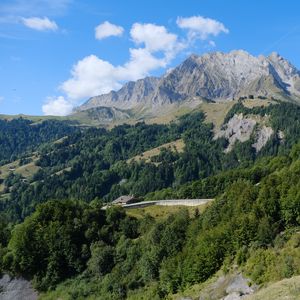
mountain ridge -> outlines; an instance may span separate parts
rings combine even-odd
[[[113,107],[124,109],[131,109],[142,105],[152,111],[162,108],[170,104],[181,104],[188,100],[194,99],[198,101],[202,99],[210,100],[218,102],[223,101],[228,101],[251,95],[265,97],[275,97],[284,100],[292,100],[300,103],[300,71],[288,61],[278,54],[274,52],[267,56],[260,55],[256,57],[243,50],[234,50],[228,53],[218,52],[207,53],[200,56],[195,54],[191,55],[179,65],[159,78],[155,77],[148,77],[134,81],[127,82],[120,90],[97,96],[92,97],[83,104],[75,109],[75,113],[81,111],[100,106]]]

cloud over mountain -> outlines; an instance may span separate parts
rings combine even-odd
[[[177,54],[180,51],[185,47],[179,40],[177,35],[169,32],[164,26],[160,26],[148,23],[149,24],[134,23],[131,28],[130,36],[136,47],[128,49],[130,56],[128,61],[121,65],[114,66],[109,62],[101,59],[95,55],[89,55],[77,62],[73,67],[71,73],[71,78],[62,83],[61,88],[67,95],[70,99],[80,99],[94,95],[105,93],[120,88],[124,81],[135,80],[145,77],[152,71],[161,68],[165,68]]]
[[[134,23],[131,27],[129,33],[131,42],[133,42],[133,46],[129,48],[129,59],[122,64],[116,65],[93,54],[84,57],[74,64],[71,70],[71,77],[62,83],[61,82],[60,88],[66,95],[65,99],[71,104],[89,97],[110,92],[112,90],[118,90],[126,81],[134,81],[148,76],[156,70],[168,68],[172,62],[178,55],[184,51],[190,51],[193,46],[193,42],[198,38],[206,41],[207,45],[215,45],[211,38],[221,33],[228,33],[228,29],[221,23],[212,19],[194,16],[190,18],[177,18],[177,24],[180,29],[187,29],[189,33],[181,32],[177,33],[171,32],[164,26],[151,23]],[[95,38],[101,40],[111,36],[119,36],[123,34],[124,28],[106,21],[95,28]]]
[[[201,16],[193,16],[185,18],[181,17],[177,17],[177,24],[180,28],[188,30],[188,34],[191,39],[199,38],[202,40],[208,39],[211,36],[216,36],[220,34],[221,33],[229,33],[229,31],[225,26],[224,24],[216,20],[210,18],[206,18]]]
[[[46,102],[42,107],[42,112],[43,110],[44,115],[48,115],[63,116],[69,114],[72,110],[73,106],[71,102],[70,104],[70,101],[65,100],[64,97],[60,96],[56,98],[53,98],[49,97]]]

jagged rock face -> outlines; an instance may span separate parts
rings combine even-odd
[[[268,58],[268,59],[275,71],[286,86],[287,90],[292,94],[300,95],[300,72],[289,62],[279,55],[277,53],[273,52]]]
[[[159,81],[159,79],[155,77],[147,77],[144,79],[142,79],[135,82],[129,82],[124,85],[119,91],[111,91],[110,93],[101,95],[99,96],[93,97],[80,107],[79,110],[84,110],[89,109],[93,107],[100,106],[115,106],[119,108],[130,108],[142,102],[145,102],[150,95],[152,95]]]
[[[227,54],[217,52],[200,56],[192,55],[188,59],[162,79],[154,97],[155,103],[163,104],[166,98],[166,94],[170,95],[169,102],[183,100],[190,97],[199,96],[205,98],[216,100],[230,100],[242,96],[254,95],[257,96],[273,96],[279,93],[286,93],[284,92],[297,93],[300,91],[300,78],[299,71],[288,62],[278,55],[273,53],[268,57],[261,56],[255,57],[244,51],[233,51]]]
[[[257,79],[268,75],[267,70],[262,62],[258,59],[242,51],[235,51],[228,54],[218,53],[206,54],[202,56],[193,55],[189,58],[165,78],[161,85],[164,86],[172,82],[172,88],[180,92],[181,100],[190,96],[199,96],[211,99],[231,99],[245,89],[254,81]]]
[[[224,101],[248,95],[261,96],[287,97],[292,96],[300,97],[300,72],[286,60],[274,52],[269,57],[261,56],[255,57],[244,51],[239,50],[228,53],[217,52],[201,55],[203,56],[192,55],[177,67],[160,78],[150,77],[126,84],[117,92],[113,91],[107,94],[93,97],[77,110],[83,110],[97,106],[113,106],[121,108],[133,108],[141,104],[151,107],[158,107],[174,103],[180,103],[186,100],[196,97],[210,99],[216,101]]]

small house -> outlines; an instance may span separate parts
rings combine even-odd
[[[112,200],[112,204],[121,205],[123,205],[137,202],[139,201],[138,198],[135,197],[131,195],[125,195],[121,196],[113,201]]]

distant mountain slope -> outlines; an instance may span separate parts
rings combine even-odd
[[[78,109],[80,111],[99,106],[115,106],[119,108],[131,108],[141,103],[145,102],[145,100],[151,97],[157,86],[160,78],[152,77],[147,77],[144,79],[142,79],[135,82],[131,81],[127,83],[118,91],[112,91],[109,93],[94,97],[91,98]]]
[[[125,121],[131,118],[131,115],[129,111],[124,110],[113,107],[103,107],[98,106],[85,110],[79,111],[72,115],[71,118],[72,118],[79,121],[81,125],[95,126],[100,125],[105,125],[109,123],[111,123],[115,121]]]
[[[201,56],[196,55],[192,55],[177,67],[170,71],[160,78],[149,77],[133,82],[128,82],[118,91],[111,91],[110,93],[90,98],[86,103],[76,109],[77,112],[95,107],[102,106],[132,109],[142,105],[153,111],[156,111],[161,108],[170,104],[178,104],[193,100],[198,101],[202,99],[207,99],[217,101],[226,101],[250,95],[265,97],[275,97],[281,99],[292,99],[297,102],[300,101],[300,73],[292,64],[276,53],[273,53],[267,57],[261,55],[257,57],[253,56],[242,50],[238,50],[227,53],[218,52],[205,54]]]

